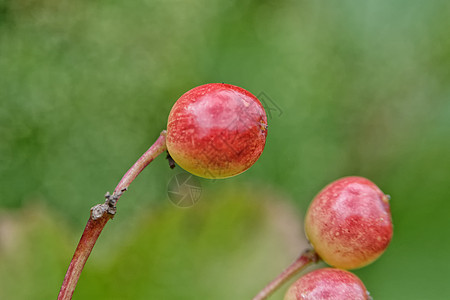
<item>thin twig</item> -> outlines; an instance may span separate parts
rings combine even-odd
[[[293,276],[299,272],[312,263],[319,262],[319,257],[313,249],[309,249],[304,251],[300,257],[296,260],[271,282],[252,299],[255,300],[263,300],[268,298],[272,293]]]
[[[86,262],[99,236],[107,222],[114,217],[116,210],[116,204],[120,197],[128,188],[131,183],[141,172],[144,168],[160,154],[166,150],[166,131],[164,130],[155,142],[136,162],[126,173],[115,188],[113,195],[107,193],[105,203],[94,206],[91,210],[91,214],[81,238],[76,249],[66,274],[60,291],[57,300],[69,300],[71,299],[81,273]]]

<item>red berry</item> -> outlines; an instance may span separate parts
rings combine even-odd
[[[299,279],[290,287],[285,296],[284,300],[323,300],[327,299],[338,300],[366,300],[370,298],[369,294],[361,280],[355,275],[345,270],[330,268],[326,268],[313,271],[303,276]]]
[[[227,84],[213,83],[199,86],[183,94],[174,105],[168,118],[167,137],[166,143],[169,153],[176,163],[189,172],[205,178],[224,178],[233,176],[243,172],[253,165],[259,157],[264,149],[267,133],[267,118],[263,107],[257,98],[249,92],[239,87]]]
[[[308,210],[305,221],[305,227],[306,235],[316,251],[323,260],[332,266],[345,269],[359,268],[376,260],[385,250],[390,242],[393,232],[393,228],[388,197],[373,183],[366,178],[358,177],[345,177],[328,185],[315,197]]]

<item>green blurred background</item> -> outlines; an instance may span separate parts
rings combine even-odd
[[[172,1],[112,1],[0,0],[0,299],[55,299],[73,251],[84,227],[90,207],[102,201],[104,193],[112,190],[125,171],[164,129],[171,106],[181,94],[195,86],[210,82],[224,82],[242,86],[257,95],[263,92],[269,114],[269,132],[266,148],[259,161],[246,173],[230,179],[214,181],[201,180],[203,191],[200,203],[189,209],[177,208],[167,200],[167,183],[181,169],[170,170],[163,156],[158,158],[133,184],[120,203],[117,217],[107,225],[82,275],[73,299],[249,299],[301,252],[305,244],[301,220],[310,201],[320,189],[333,180],[350,174],[368,177],[390,196],[395,229],[394,238],[386,253],[372,265],[356,271],[375,299],[450,299],[450,182],[450,1],[250,1]],[[282,299],[285,286],[270,299]]]

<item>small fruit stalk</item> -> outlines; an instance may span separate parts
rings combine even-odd
[[[83,268],[99,236],[107,222],[116,214],[116,203],[132,182],[148,164],[160,154],[167,150],[173,160],[187,171],[206,178],[224,178],[240,174],[252,166],[260,156],[264,148],[267,134],[267,120],[265,112],[259,100],[249,92],[234,85],[213,83],[200,86],[187,92],[175,103],[169,116],[167,133],[164,129],[157,140],[125,174],[111,195],[107,192],[105,203],[97,205],[91,209],[91,214],[68,269],[57,300],[63,300],[71,299]]]
[[[313,300],[322,299],[345,300],[367,300],[371,299],[370,295],[363,283],[357,276],[350,272],[341,269],[329,268],[323,268],[311,272],[303,276],[291,285],[286,294],[283,300]]]
[[[265,299],[290,277],[299,272],[314,260],[315,256],[310,254],[313,253],[330,265],[341,269],[353,269],[365,266],[373,262],[385,251],[391,240],[393,233],[393,228],[389,202],[389,196],[385,195],[375,184],[366,178],[354,176],[339,179],[326,186],[314,199],[308,209],[305,220],[305,233],[314,249],[306,252],[307,256],[303,255],[289,267],[274,280],[261,291],[253,300],[260,300]]]

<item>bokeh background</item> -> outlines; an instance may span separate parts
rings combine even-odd
[[[212,181],[202,180],[202,197],[196,206],[186,209],[177,208],[167,200],[167,183],[181,169],[170,170],[164,157],[159,157],[141,174],[121,200],[117,217],[107,225],[82,275],[73,299],[249,299],[305,248],[302,220],[307,206],[316,193],[329,182],[345,175],[367,176],[390,196],[395,229],[393,241],[383,256],[372,265],[353,271],[361,278],[375,299],[449,299],[450,295],[450,47],[450,1],[288,1],[224,0],[164,1],[112,1],[0,0],[0,299],[55,299],[69,262],[88,217],[90,207],[103,201],[104,192],[111,190],[131,164],[144,152],[164,129],[171,106],[181,94],[195,86],[211,82],[224,82],[238,85],[264,97],[269,118],[269,132],[266,148],[259,161],[247,172],[231,179]],[[282,299],[285,287],[270,299]]]

